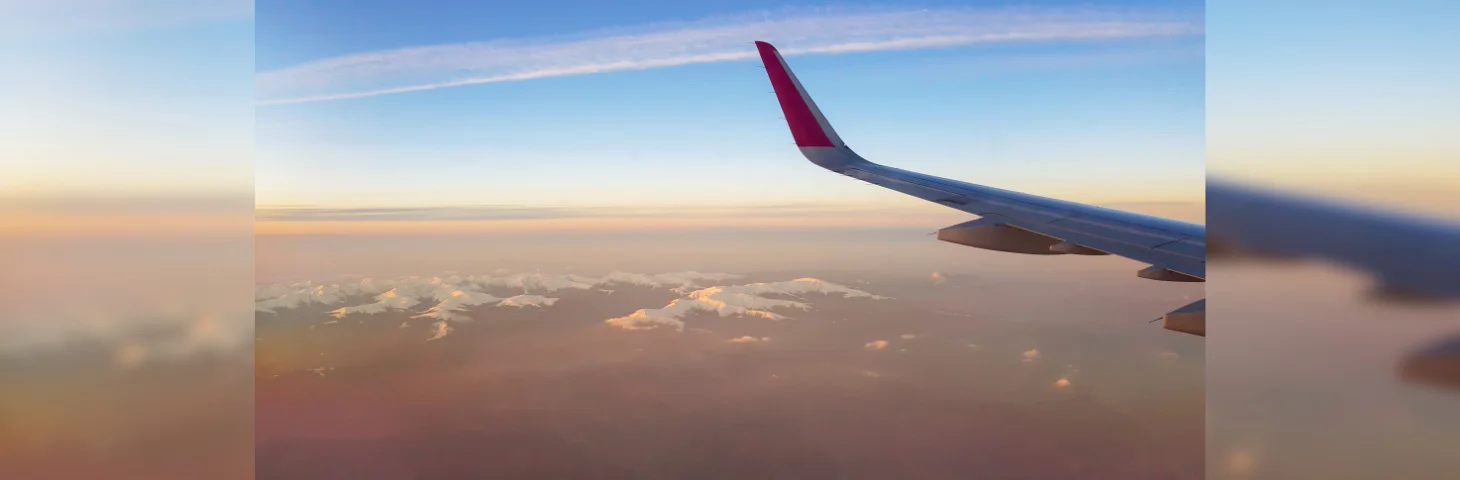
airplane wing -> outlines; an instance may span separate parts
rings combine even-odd
[[[1320,259],[1368,274],[1375,282],[1368,298],[1380,301],[1430,304],[1449,308],[1432,311],[1436,318],[1457,318],[1451,313],[1460,299],[1460,224],[1393,211],[1282,192],[1242,182],[1207,179],[1208,218],[1212,226],[1210,255],[1214,258],[1247,256]],[[1410,353],[1402,359],[1397,372],[1403,381],[1460,389],[1460,336],[1454,336]]]
[[[1460,225],[1439,220],[1284,193],[1226,180],[1209,179],[1207,183],[1208,218],[1212,225],[1212,255],[1253,255],[1273,257],[1305,257],[1322,259],[1367,273],[1376,280],[1375,298],[1387,300],[1460,300],[1460,231]]]
[[[937,233],[940,240],[991,250],[1040,255],[1117,255],[1150,265],[1136,274],[1140,277],[1159,281],[1203,282],[1205,274],[1205,226],[1010,191],[917,173],[871,162],[856,154],[840,139],[775,48],[766,42],[755,42],[794,139],[802,154],[816,165],[853,178],[979,216],[976,220],[942,229]],[[1204,336],[1204,301],[1197,301],[1166,316],[1166,328]]]

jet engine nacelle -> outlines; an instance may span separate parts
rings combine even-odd
[[[1069,252],[1051,248],[1063,242],[1058,239],[1009,226],[1003,223],[997,218],[990,216],[944,228],[937,232],[938,240],[974,247],[999,251],[1040,255],[1060,255]]]

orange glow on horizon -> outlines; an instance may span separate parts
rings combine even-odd
[[[619,215],[529,219],[423,220],[254,220],[269,216],[256,214],[270,209],[249,210],[244,208],[201,207],[190,211],[127,206],[122,201],[94,203],[65,208],[34,208],[21,204],[0,206],[0,236],[170,236],[247,235],[251,224],[255,235],[299,235],[466,234],[700,230],[727,229],[750,230],[790,230],[812,228],[926,228],[930,231],[972,219],[970,214],[946,208],[937,208],[919,203],[907,207],[863,206],[810,207],[804,210],[771,210],[723,208],[628,210]],[[1201,222],[1205,205],[1191,202],[1147,202],[1127,204],[1109,204],[1105,206],[1183,220]]]
[[[0,210],[0,236],[15,237],[59,237],[82,236],[133,237],[185,237],[219,235],[247,235],[247,226],[252,220],[252,212],[246,211],[232,212],[214,212],[210,214],[161,214],[149,212],[70,212],[62,214],[51,212],[12,211]]]
[[[699,229],[729,228],[750,229],[917,227],[940,226],[961,221],[969,215],[951,211],[920,215],[852,216],[837,215],[794,217],[734,216],[633,218],[586,218],[507,220],[445,221],[263,221],[255,223],[255,234],[260,235],[352,234],[357,235],[388,234],[452,234],[475,233],[608,231]]]

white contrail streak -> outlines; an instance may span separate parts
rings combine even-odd
[[[259,73],[256,78],[261,106],[378,96],[469,85],[751,59],[756,56],[751,40],[766,40],[777,44],[783,54],[825,54],[948,47],[986,43],[1053,41],[1082,41],[1202,35],[1201,14],[1107,10],[980,10],[956,9],[904,11],[821,11],[810,13],[767,13],[595,32],[569,37],[492,41],[407,48],[347,55]]]

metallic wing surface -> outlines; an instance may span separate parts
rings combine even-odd
[[[1369,274],[1376,282],[1375,299],[1395,300],[1460,301],[1460,226],[1452,222],[1286,193],[1226,180],[1209,179],[1207,183],[1208,217],[1213,226],[1213,255],[1253,255],[1273,257],[1301,257],[1321,259]]]
[[[816,165],[850,177],[978,216],[975,220],[939,230],[939,240],[992,250],[1039,255],[1118,255],[1149,265],[1136,273],[1140,277],[1161,281],[1202,282],[1205,276],[1206,226],[1037,196],[917,173],[871,162],[852,151],[834,131],[774,46],[764,42],[755,42],[794,139],[802,154]],[[1165,328],[1204,336],[1204,299],[1173,311],[1165,317]]]

